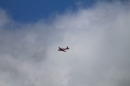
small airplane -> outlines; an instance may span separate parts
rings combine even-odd
[[[68,46],[65,48],[61,48],[59,47],[58,51],[62,51],[67,52],[64,50],[68,50],[69,49]]]

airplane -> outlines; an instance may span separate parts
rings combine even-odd
[[[64,50],[68,50],[69,49],[68,46],[65,48],[61,48],[59,47],[58,51],[62,51],[67,52]]]

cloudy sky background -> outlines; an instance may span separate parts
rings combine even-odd
[[[93,6],[89,8],[82,7],[82,3],[78,4],[78,9],[75,11],[68,10],[61,14],[57,14],[48,20],[40,19],[36,22],[22,23],[14,20],[8,13],[5,9],[0,8],[0,86],[130,86],[130,25],[130,1],[124,3],[117,1],[115,2],[98,2]],[[61,52],[57,51],[59,47],[66,47],[67,45],[71,49],[66,52]]]

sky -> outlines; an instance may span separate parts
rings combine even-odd
[[[1,0],[0,3],[0,7],[6,10],[11,16],[14,20],[22,22],[35,22],[40,19],[42,18],[46,19],[53,15],[57,14],[58,13],[64,13],[64,11],[68,10],[66,9],[76,10],[78,3],[85,3],[86,6],[89,7],[93,5],[96,1],[97,0],[86,0],[88,1],[84,0],[11,0],[13,1],[7,0]]]
[[[35,8],[38,9],[34,13],[36,13],[32,18],[28,15],[33,14],[33,12],[27,10],[22,10],[24,7],[20,4],[14,5],[17,7],[11,7],[16,3],[20,3],[16,1],[8,3],[10,5],[3,5],[7,3],[6,0],[1,2],[0,7],[0,86],[130,86],[130,37],[130,1],[127,0],[123,1],[105,1],[107,0],[91,2],[90,7],[85,1],[76,1],[78,2],[72,0],[71,4],[66,2],[62,5],[63,7],[57,9],[53,3],[54,8],[50,10],[47,8],[43,9],[49,11],[44,13],[40,12],[41,7]],[[58,51],[58,47],[65,47],[67,46],[71,49],[64,52]],[[26,3],[26,6],[30,6],[37,2],[35,0],[32,4]],[[42,1],[38,1],[40,7]],[[17,9],[20,14],[16,13]],[[45,8],[46,7],[50,4],[46,4]],[[39,10],[39,15],[36,12]],[[60,11],[57,14],[56,11]],[[73,10],[70,6],[72,6]],[[17,17],[21,16],[21,18]],[[26,18],[28,16],[30,17]]]

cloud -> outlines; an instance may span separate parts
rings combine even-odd
[[[62,14],[57,15],[50,23],[45,23],[44,21],[40,21],[33,23],[24,24],[13,21],[5,11],[1,9],[0,12],[0,18],[2,18],[0,21],[0,80],[0,85],[3,86],[63,86],[121,86],[129,86],[130,76],[129,71],[130,73],[130,52],[129,54],[130,48],[130,17],[129,19],[130,12],[129,7],[129,3],[125,4],[118,2],[107,3],[103,2],[98,2],[94,7],[88,8],[80,8],[75,12],[69,11]],[[67,45],[71,48],[66,53],[57,51],[58,47],[66,47]]]

